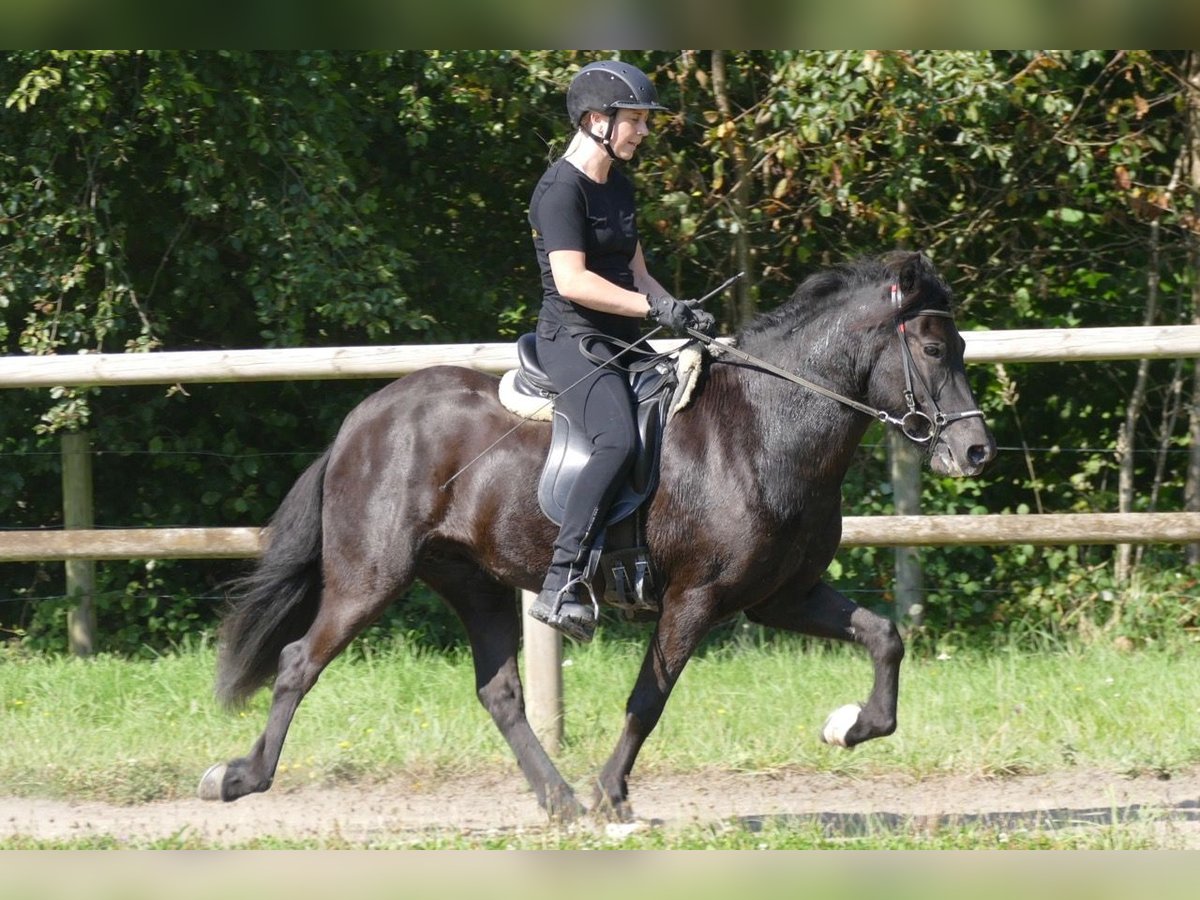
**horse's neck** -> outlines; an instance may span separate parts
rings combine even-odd
[[[813,321],[803,328],[776,334],[757,334],[743,341],[742,348],[748,353],[844,397],[863,401],[867,374],[858,370],[858,361],[863,358],[874,358],[874,353],[863,353],[859,343],[865,335],[849,331],[842,322]],[[865,427],[849,407],[821,395],[810,388],[761,371],[751,374],[754,393],[763,392],[768,416],[780,409],[806,410],[805,418],[811,420],[807,428],[801,420],[801,433],[794,436],[792,442],[807,443],[815,437],[823,444],[838,444],[831,430],[846,438],[847,452],[853,452]],[[783,447],[790,452],[795,447]]]
[[[858,413],[803,386],[749,365],[732,360],[713,364],[711,372],[711,396],[716,432],[733,429],[754,434],[744,445],[760,458],[755,463],[765,471],[787,471],[791,479],[839,485],[870,422]],[[791,352],[779,342],[754,341],[743,350],[841,394],[852,396],[859,392],[846,347],[822,346],[800,337],[792,346]]]

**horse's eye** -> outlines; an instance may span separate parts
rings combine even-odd
[[[926,356],[937,359],[941,358],[943,354],[943,350],[941,346],[937,344],[929,344],[924,346],[924,352]]]

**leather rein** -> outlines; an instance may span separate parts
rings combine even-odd
[[[940,433],[946,426],[962,419],[985,416],[980,409],[949,413],[942,411],[933,392],[917,370],[908,344],[905,326],[906,320],[922,316],[933,316],[952,319],[952,313],[942,310],[924,309],[896,316],[896,333],[902,350],[901,357],[905,381],[906,412],[898,416],[881,409],[876,409],[824,387],[730,345],[720,343],[702,332],[688,327],[688,335],[713,348],[716,353],[729,354],[754,366],[870,416],[886,424],[896,427],[911,441],[931,451]],[[914,382],[919,382],[933,410],[932,416],[918,408],[915,398]],[[897,284],[891,284],[891,302],[898,311],[904,298]]]

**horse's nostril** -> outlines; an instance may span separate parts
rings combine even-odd
[[[992,457],[989,446],[982,444],[976,444],[969,447],[967,454],[968,459],[972,465],[978,466],[982,466],[989,462]]]

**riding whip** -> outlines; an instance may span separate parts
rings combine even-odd
[[[516,431],[525,424],[536,417],[540,412],[553,404],[555,398],[551,397],[536,410],[528,416],[522,417],[519,422],[503,434],[471,460],[463,466],[441,485],[440,490],[444,491],[453,481]],[[603,368],[614,362],[624,354],[646,341],[661,330],[665,326],[658,326],[637,340],[629,344],[610,358],[599,364],[596,368]],[[585,380],[593,375],[594,371],[588,373],[562,391],[558,392],[555,396],[561,396],[577,386]]]
[[[503,434],[471,460],[463,466],[441,485],[440,490],[444,491],[453,481],[516,431],[548,406],[553,404],[555,398],[550,398],[529,416],[521,418],[519,422]],[[613,356],[597,365],[597,369],[606,367],[615,362],[624,354],[647,341],[665,327],[660,325],[626,346]],[[738,272],[716,288],[694,301],[693,305],[698,306],[725,289],[743,276],[745,272]],[[570,391],[595,373],[590,372],[554,396],[560,396]],[[689,328],[688,330],[693,336],[704,334]],[[705,334],[706,341],[711,342]]]

